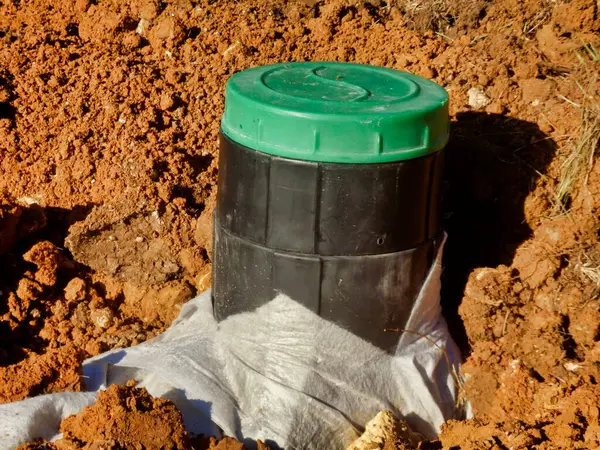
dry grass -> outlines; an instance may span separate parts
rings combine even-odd
[[[396,3],[407,19],[408,25],[412,28],[420,30],[432,30],[438,32],[443,32],[451,25],[452,19],[451,8],[447,0],[398,0]]]
[[[536,30],[542,26],[549,21],[552,15],[552,7],[548,2],[544,2],[543,6],[539,9],[535,16],[530,20],[526,21],[523,25],[523,35],[527,38],[531,37],[535,34]]]
[[[600,62],[600,53],[595,47],[592,43],[584,43],[583,48],[583,52],[578,52],[577,55],[580,62],[584,64],[586,63],[585,59],[582,53],[585,53],[590,60],[595,63]]]
[[[581,51],[576,54],[587,75],[584,88],[584,82],[575,81],[582,95],[582,99],[579,103],[565,97],[559,96],[581,112],[581,120],[578,133],[567,143],[568,153],[566,158],[561,165],[557,188],[555,194],[555,214],[564,214],[569,212],[571,199],[575,189],[587,190],[588,178],[593,166],[595,157],[600,141],[600,93],[598,89],[598,70],[600,59],[600,55],[592,44],[583,44]]]
[[[583,275],[598,287],[600,288],[600,263],[592,261],[587,253],[584,257],[585,261],[579,265],[580,270]]]
[[[584,283],[582,286],[582,291],[585,284],[591,283],[592,287],[592,291],[588,291],[588,301],[593,301],[600,298],[600,250],[597,245],[592,245],[594,246],[580,250],[575,260],[576,262],[574,268],[581,278]]]
[[[571,197],[576,186],[579,181],[583,182],[583,189],[587,184],[587,179],[592,168],[594,157],[600,141],[600,104],[593,108],[582,108],[582,118],[578,136],[568,144],[570,148],[569,154],[561,166],[560,178],[556,191],[556,213],[564,213],[569,210]]]

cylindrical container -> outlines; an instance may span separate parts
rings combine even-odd
[[[437,84],[412,74],[379,67],[341,63],[308,63],[277,64],[246,70],[231,77],[226,86],[225,112],[222,120],[218,193],[214,224],[213,269],[213,299],[215,316],[219,320],[241,312],[252,311],[272,300],[280,291],[324,318],[383,348],[390,349],[399,341],[399,333],[385,330],[403,328],[434,258],[441,231],[439,207],[443,148],[447,141],[449,128],[447,92]]]

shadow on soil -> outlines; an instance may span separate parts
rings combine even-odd
[[[445,152],[446,156],[443,198],[444,225],[449,237],[445,250],[442,294],[444,314],[448,322],[451,333],[465,355],[469,352],[469,347],[463,324],[458,314],[458,310],[470,272],[476,268],[511,264],[516,250],[533,232],[525,222],[524,205],[526,198],[533,190],[540,175],[544,173],[556,150],[556,144],[534,124],[501,115],[480,113],[464,113],[458,115],[456,122],[452,124],[451,137]]]
[[[9,309],[9,293],[16,291],[20,280],[30,278],[35,270],[35,265],[23,259],[23,255],[35,244],[42,241],[49,241],[56,245],[70,261],[70,255],[62,246],[70,225],[86,216],[92,206],[79,206],[70,210],[58,208],[45,208],[35,205],[23,207],[12,213],[3,212],[0,217],[0,367],[17,363],[26,358],[30,351],[41,352],[47,343],[39,337],[39,332],[44,322],[40,320],[23,320],[19,322],[10,319],[5,315]],[[78,273],[85,269],[73,263],[61,269],[55,286],[44,287],[44,297],[51,296],[53,292],[61,292],[69,280]],[[34,305],[43,314],[49,306],[38,303]]]

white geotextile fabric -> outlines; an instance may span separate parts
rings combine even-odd
[[[381,410],[390,410],[428,438],[434,438],[446,419],[463,417],[466,412],[456,407],[458,390],[456,379],[460,356],[441,315],[440,299],[441,249],[405,328],[412,331],[401,335],[395,354],[391,355],[332,323],[326,321],[284,295],[280,295],[256,311],[232,316],[218,324],[213,317],[210,290],[184,305],[178,318],[166,332],[152,340],[132,348],[111,351],[86,361],[84,372],[89,393],[69,393],[48,395],[0,406],[0,449],[10,449],[35,438],[57,438],[59,420],[95,402],[95,391],[135,378],[154,395],[171,399],[181,408],[187,428],[190,432],[218,435],[220,428],[225,435],[274,442],[287,449],[329,449],[346,448],[360,433],[360,429]]]

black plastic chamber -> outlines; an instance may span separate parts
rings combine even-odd
[[[416,159],[386,164],[338,164],[293,160],[258,152],[240,145],[221,135],[218,195],[214,224],[213,273],[213,302],[216,319],[222,320],[231,315],[256,309],[269,302],[281,291],[327,320],[334,322],[382,348],[393,348],[401,334],[385,329],[402,329],[408,320],[410,312],[433,261],[441,230],[440,217],[440,188],[442,165],[442,151]]]

